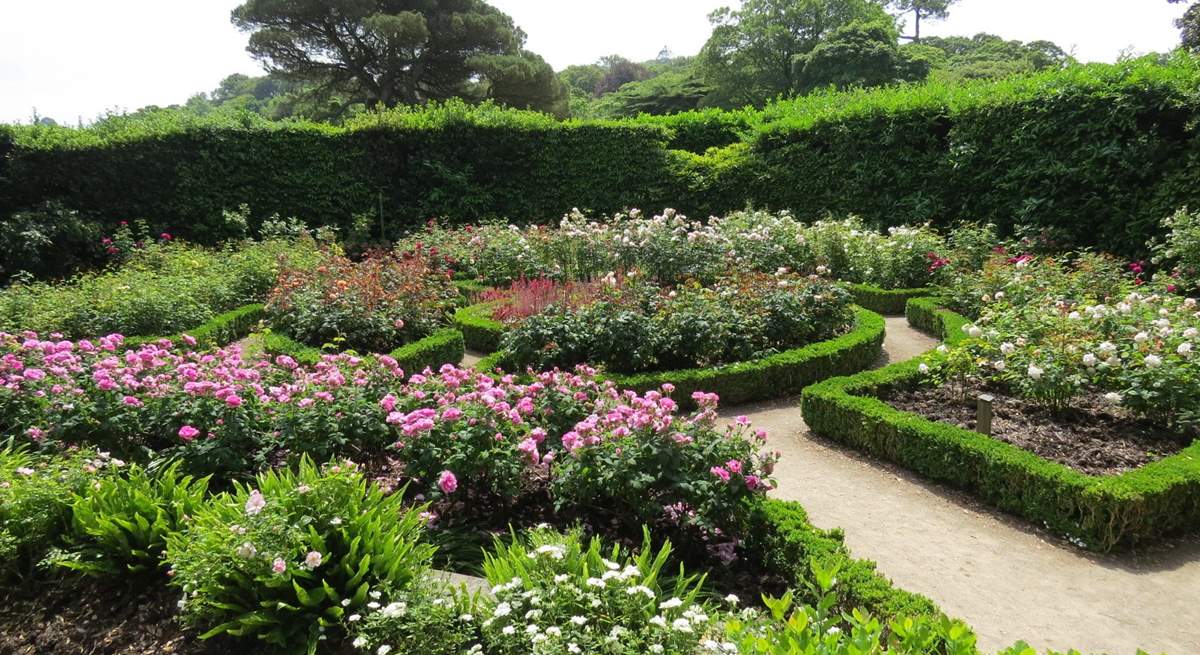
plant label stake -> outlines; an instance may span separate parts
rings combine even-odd
[[[993,407],[994,397],[989,394],[981,394],[978,398],[977,402],[976,431],[982,434],[990,436],[992,431]]]

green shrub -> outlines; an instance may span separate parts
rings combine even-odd
[[[23,272],[37,279],[70,275],[83,266],[94,264],[97,259],[98,244],[101,238],[99,225],[55,200],[48,200],[35,207],[14,212],[0,220],[0,280],[5,281]]]
[[[93,576],[117,576],[130,573],[158,573],[168,536],[181,530],[206,498],[208,479],[179,475],[177,463],[154,475],[133,464],[122,474],[100,476],[90,485],[75,493],[70,501],[71,525],[68,551],[52,560],[57,565]]]
[[[267,299],[266,311],[274,327],[299,341],[315,347],[333,344],[338,347],[368,352],[386,352],[426,336],[442,324],[461,297],[446,273],[434,270],[425,256],[395,256],[373,255],[357,263],[339,255],[327,256],[320,266],[288,266],[280,272],[278,282]]]
[[[258,638],[282,652],[315,652],[323,635],[336,640],[344,632],[346,618],[384,594],[402,592],[425,571],[433,549],[418,542],[422,531],[421,508],[404,509],[401,494],[386,495],[348,463],[318,467],[305,458],[296,471],[284,470],[260,474],[253,484],[236,484],[233,492],[217,496],[197,509],[186,531],[168,535],[166,559],[173,573],[172,583],[183,590],[182,618],[204,631],[202,639],[221,634]]]
[[[654,550],[648,530],[644,532],[642,547],[634,554],[619,546],[607,548],[595,537],[584,546],[579,532],[563,534],[548,530],[536,530],[507,544],[497,541],[493,553],[486,554],[483,567],[486,578],[494,585],[495,600],[483,604],[483,641],[488,652],[510,655],[528,654],[533,631],[527,624],[537,626],[533,641],[548,652],[572,652],[569,643],[582,653],[606,652],[627,655],[649,652],[683,655],[695,652],[697,642],[714,631],[717,617],[715,607],[701,599],[703,576],[688,576],[682,567],[671,581],[666,566],[671,550],[669,542]]]
[[[383,646],[388,655],[461,655],[467,652],[471,644],[477,641],[478,627],[473,615],[471,599],[443,588],[433,581],[412,585],[408,590],[381,598],[376,607],[368,606],[360,610],[361,620],[353,622],[351,646],[373,655],[377,655]]]
[[[0,451],[0,581],[15,575],[27,574],[32,566],[40,561],[47,550],[60,542],[60,538],[69,527],[71,496],[84,489],[99,469],[121,465],[120,461],[78,450],[67,456],[39,455],[13,445],[10,440]]]
[[[128,335],[171,335],[198,327],[223,312],[264,299],[275,280],[282,257],[299,266],[315,265],[318,253],[310,239],[293,242],[274,241],[233,245],[215,252],[176,242],[147,245],[123,264],[102,272],[82,274],[66,282],[17,284],[0,291],[0,330],[15,332],[32,330],[41,334],[61,333],[70,338],[93,337],[116,333]]]

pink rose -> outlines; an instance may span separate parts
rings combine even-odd
[[[720,479],[724,482],[729,482],[731,476],[729,471],[723,467],[712,467],[710,470],[711,473]]]
[[[200,434],[200,431],[196,428],[190,425],[183,425],[178,432],[178,436],[185,441],[190,441]]]
[[[458,482],[456,477],[453,472],[447,470],[440,473],[438,481],[438,485],[442,492],[446,494],[452,494],[458,489]]]
[[[225,403],[232,407],[238,407],[242,405],[243,401],[237,394],[231,394],[225,397]]]
[[[281,558],[275,558],[272,564],[272,571],[277,574],[282,574],[287,570],[287,565],[285,561]]]

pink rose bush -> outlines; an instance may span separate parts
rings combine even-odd
[[[743,498],[767,492],[773,456],[758,452],[762,433],[752,437],[747,421],[718,430],[715,394],[697,394],[698,412],[681,416],[669,388],[640,395],[598,380],[593,369],[542,372],[522,381],[512,376],[496,378],[448,365],[409,376],[388,356],[326,355],[314,366],[303,366],[286,356],[245,359],[237,346],[203,353],[165,341],[123,350],[121,335],[74,342],[27,333],[0,335],[0,426],[45,449],[65,444],[91,444],[125,456],[180,459],[188,470],[237,477],[302,454],[321,460],[340,455],[364,461],[386,459],[411,491],[435,499],[513,503],[530,493],[548,493],[558,507],[597,508],[643,524],[667,521],[712,528],[728,524]]]

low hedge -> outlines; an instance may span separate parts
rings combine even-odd
[[[868,284],[857,284],[851,283],[847,287],[855,299],[855,303],[864,308],[885,315],[897,315],[905,313],[906,304],[911,299],[930,295],[930,289],[926,288],[898,289],[886,289]]]
[[[738,404],[788,396],[799,392],[809,385],[834,375],[845,375],[868,368],[880,358],[885,332],[885,321],[878,313],[856,307],[854,326],[849,333],[833,339],[811,344],[759,359],[715,367],[609,376],[618,386],[643,392],[660,388],[665,382],[676,386],[673,396],[686,405],[693,391],[717,392],[724,404]]]
[[[853,558],[844,543],[843,532],[839,529],[825,531],[812,526],[801,503],[767,498],[754,514],[744,542],[748,557],[752,558],[766,570],[780,572],[792,581],[792,585],[806,603],[818,601],[806,587],[806,582],[813,579],[812,566],[815,560],[824,570],[836,566],[838,584],[834,587],[841,609],[861,608],[884,620],[919,616],[940,617],[944,615],[934,602],[924,596],[897,588],[876,570],[876,565],[872,561]]]
[[[948,343],[955,343],[963,338],[962,327],[969,323],[968,319],[944,308],[945,303],[944,299],[933,297],[911,298],[905,305],[904,312],[908,322],[911,326],[922,331],[940,338]]]
[[[482,303],[462,308],[456,311],[452,319],[454,326],[461,331],[464,337],[466,348],[483,353],[492,353],[497,350],[504,332],[504,325],[491,317],[492,305],[488,303]]]
[[[428,367],[435,370],[445,363],[457,365],[462,361],[465,351],[462,332],[453,328],[446,328],[436,331],[424,338],[398,348],[389,353],[407,373],[419,372]],[[263,347],[265,352],[274,355],[288,355],[300,363],[311,365],[321,360],[322,350],[299,342],[283,334],[275,332],[269,332],[263,335]]]
[[[1022,516],[1099,552],[1125,548],[1188,532],[1200,526],[1200,440],[1179,453],[1124,474],[1112,476],[1089,476],[988,436],[895,409],[875,396],[885,389],[919,384],[919,358],[874,371],[827,380],[804,390],[801,402],[804,419],[815,433],[896,463],[928,477],[968,491],[998,508]],[[966,319],[928,302],[910,303],[910,315],[931,325],[930,313],[941,321],[940,334],[957,334]]]
[[[210,347],[222,346],[242,338],[250,334],[264,316],[264,306],[260,304],[250,304],[218,315],[197,327],[176,335],[164,336],[142,336],[126,337],[124,344],[126,348],[135,348],[141,345],[167,339],[177,343],[185,334],[194,338],[199,346]]]

